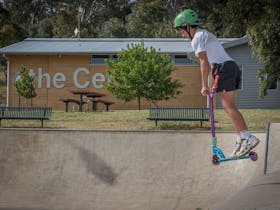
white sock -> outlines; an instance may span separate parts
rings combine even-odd
[[[236,141],[239,145],[242,141],[242,139],[240,134],[237,134],[236,138],[237,136]]]
[[[241,138],[246,139],[248,139],[251,134],[249,131],[245,130],[241,131],[240,134]]]

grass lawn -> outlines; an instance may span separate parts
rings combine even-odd
[[[203,128],[200,128],[200,122],[182,121],[160,121],[157,128],[155,122],[146,119],[149,113],[149,110],[119,110],[117,111],[112,111],[106,112],[102,111],[92,112],[71,112],[67,113],[63,111],[54,111],[50,120],[48,121],[44,121],[44,128],[65,129],[99,130],[210,130],[210,122],[203,122]],[[241,109],[241,111],[244,116],[250,131],[265,131],[268,122],[280,122],[280,109]],[[234,131],[231,122],[222,109],[215,110],[216,129],[219,131]],[[40,127],[40,120],[2,120],[2,127],[17,128],[17,127],[38,128]]]
[[[101,111],[93,112],[74,112],[54,111],[50,120],[44,121],[44,128],[63,129],[101,130],[210,130],[210,122],[203,122],[203,128],[200,128],[200,122],[182,121],[160,121],[157,128],[154,123],[156,122],[145,119],[149,116],[149,110],[118,110],[106,112]],[[268,122],[280,122],[280,109],[240,109],[251,131],[265,131]],[[39,128],[41,124],[39,120],[2,120],[2,127],[7,128]],[[234,131],[231,123],[229,119],[226,115],[223,110],[219,109],[215,111],[216,131]],[[7,88],[3,85],[0,85],[0,93],[5,94]]]

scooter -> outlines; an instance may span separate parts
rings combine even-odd
[[[230,161],[234,160],[247,159],[251,159],[252,161],[256,161],[258,158],[258,156],[256,152],[252,151],[247,155],[238,157],[225,157],[224,153],[222,151],[217,145],[217,139],[215,130],[216,130],[215,126],[214,111],[213,104],[213,100],[216,90],[218,86],[218,78],[219,76],[216,72],[214,75],[214,83],[211,89],[210,90],[210,94],[208,95],[209,99],[209,103],[210,119],[211,124],[212,142],[212,162],[214,165],[218,165],[222,162]]]

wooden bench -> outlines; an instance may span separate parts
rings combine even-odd
[[[202,128],[202,122],[205,121],[209,121],[209,108],[170,108],[156,107],[150,109],[149,117],[147,119],[151,120],[155,120],[156,127],[158,121],[200,121],[200,125]]]
[[[33,120],[40,120],[41,122],[41,127],[43,127],[43,120],[49,120],[50,116],[51,118],[52,108],[50,107],[5,107],[1,106],[0,109],[0,127],[2,126],[1,123],[2,119],[14,119]]]
[[[69,108],[69,103],[74,103],[78,105],[80,104],[80,101],[79,100],[67,98],[68,99],[58,99],[61,101],[65,103],[65,110],[67,113],[69,109],[68,106]],[[88,102],[83,101],[82,103],[84,104]]]
[[[115,103],[113,102],[104,100],[102,99],[97,98],[93,99],[88,99],[92,101],[92,111],[96,111],[97,107],[97,103],[102,103],[104,104],[106,108],[104,109],[107,111],[109,111],[109,106]]]

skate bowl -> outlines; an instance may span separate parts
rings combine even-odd
[[[186,210],[190,209],[199,210],[221,208],[225,205],[232,205],[230,198],[234,199],[236,194],[246,190],[250,184],[271,183],[267,185],[259,185],[265,187],[275,187],[277,178],[273,177],[268,180],[263,178],[264,169],[270,174],[275,174],[280,169],[279,162],[280,141],[271,141],[267,144],[267,134],[263,132],[253,133],[262,141],[255,150],[260,158],[255,162],[249,159],[226,162],[216,166],[211,163],[211,141],[209,132],[167,131],[89,131],[36,129],[38,130],[18,129],[0,129],[0,210]],[[234,145],[235,139],[235,133],[217,133],[218,144],[226,154],[230,153]],[[279,139],[279,133],[280,124],[272,124],[271,135]],[[274,136],[274,129],[278,134]],[[269,150],[272,143],[273,149]]]
[[[280,210],[280,145],[280,123],[275,123],[273,124],[269,124],[267,129],[266,142],[264,168],[264,175],[251,180],[244,188],[228,199],[225,199],[225,201],[217,203],[217,205],[212,209],[219,210],[223,210],[225,209],[230,210],[243,209],[247,210],[251,209],[262,210]]]

